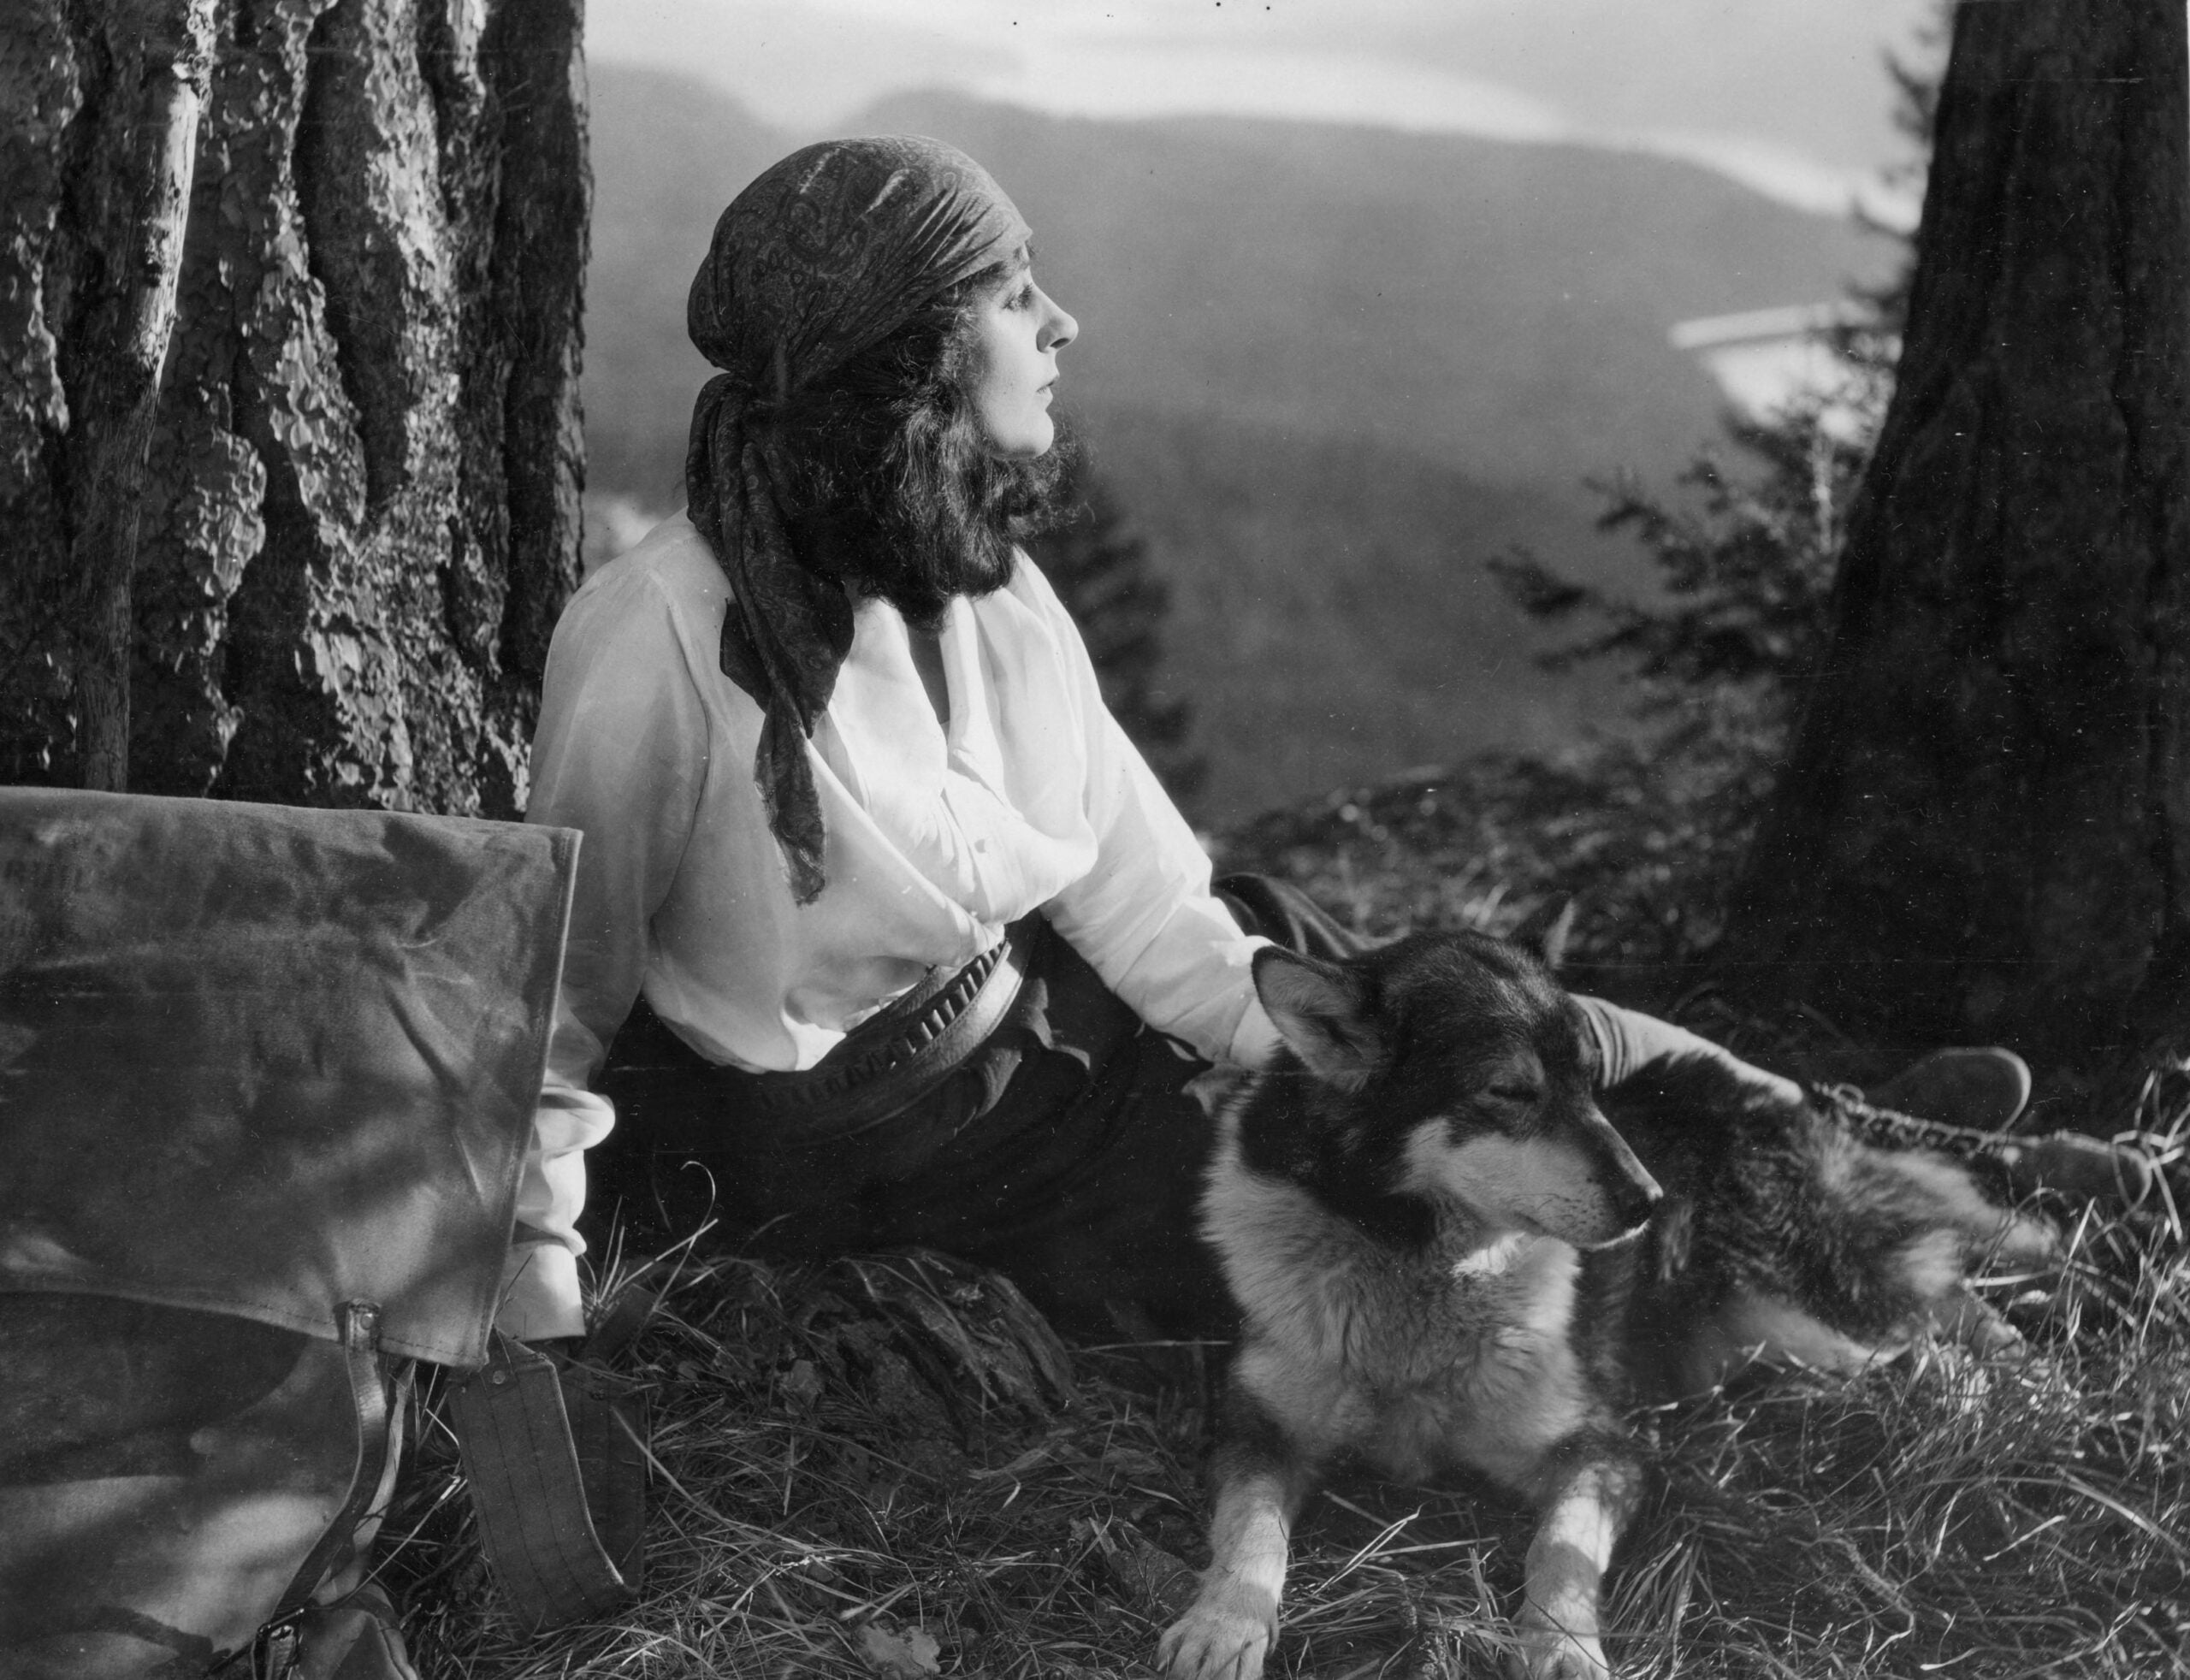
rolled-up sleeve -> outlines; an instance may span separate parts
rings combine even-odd
[[[613,1037],[637,997],[648,961],[649,922],[672,889],[689,839],[708,753],[708,723],[666,596],[644,571],[610,567],[573,599],[553,635],[534,747],[528,819],[582,831],[571,925],[546,1081],[519,1194],[499,1324],[506,1333],[526,1338],[581,1334],[583,1324],[576,1258],[584,1247],[575,1227],[587,1195],[583,1151],[604,1139],[614,1123],[612,1105],[589,1088]]]
[[[1709,1061],[1725,1068],[1740,1082],[1785,1104],[1800,1103],[1802,1088],[1790,1080],[1749,1064],[1710,1040],[1665,1020],[1589,996],[1576,993],[1574,999],[1591,1034],[1598,1053],[1596,1087],[1608,1091],[1647,1069],[1660,1068],[1669,1062]]]

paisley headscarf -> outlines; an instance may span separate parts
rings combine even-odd
[[[792,550],[769,448],[751,420],[882,340],[942,291],[1009,256],[1028,239],[1028,226],[988,174],[963,152],[925,137],[881,137],[823,142],[796,151],[761,175],[725,210],[688,299],[688,328],[694,345],[719,370],[696,399],[685,465],[689,517],[713,548],[732,589],[719,654],[723,671],[761,704],[765,715],[754,772],[798,903],[810,902],[823,890],[823,821],[805,747],[852,643],[852,606],[841,583],[807,571]]]

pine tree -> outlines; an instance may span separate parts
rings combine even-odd
[[[549,630],[577,573],[582,463],[577,392],[588,200],[579,0],[19,0],[0,9],[0,779],[506,815],[522,808],[526,751]]]
[[[1740,973],[1857,1030],[1885,1024],[1911,1039],[1995,1036],[2039,1060],[2096,1066],[2173,1034],[2190,985],[2190,833],[2181,810],[2190,714],[2184,555],[2190,539],[2190,64],[2180,0],[2020,0],[1957,11],[1893,397],[1850,522],[1827,645],[1791,753],[1737,891],[1724,951]]]

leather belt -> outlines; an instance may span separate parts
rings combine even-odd
[[[807,1142],[849,1136],[896,1115],[935,1089],[1003,1022],[1018,996],[1047,924],[1035,915],[1008,926],[1002,941],[951,974],[934,974],[857,1028],[812,1068],[793,1073],[751,1073],[727,1067],[713,1069],[726,1091],[734,1091],[747,1119],[785,1126]]]

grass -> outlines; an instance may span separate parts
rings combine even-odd
[[[499,1619],[484,1585],[448,1451],[428,1443],[396,1519],[415,1650],[428,1677],[980,1675],[999,1679],[1141,1674],[1202,1559],[1199,1471],[1205,1422],[1200,1384],[1161,1378],[1134,1351],[1074,1349],[1065,1384],[1011,1348],[1047,1330],[997,1306],[997,1281],[932,1258],[877,1257],[790,1269],[723,1257],[685,1268],[630,1364],[654,1393],[657,1470],[646,1596],[619,1622],[520,1640]],[[1613,1657],[1633,1677],[1917,1675],[2149,1677],[2189,1672],[2190,1267],[2122,1226],[2086,1220],[2075,1235],[2072,1290],[2031,1330],[2033,1358],[1986,1365],[1941,1346],[1844,1385],[1763,1381],[1643,1419],[1661,1470],[1653,1501],[1625,1546],[1613,1599]],[[1274,1673],[1338,1677],[1491,1673],[1528,1536],[1525,1515],[1498,1498],[1346,1483],[1319,1497],[1302,1528]],[[938,1308],[967,1328],[952,1340],[929,1323]]]
[[[520,1639],[500,1617],[473,1541],[453,1452],[430,1409],[389,1527],[413,1651],[426,1680],[839,1675],[1075,1680],[1142,1675],[1205,1558],[1200,1477],[1216,1349],[1064,1346],[1006,1281],[937,1256],[853,1256],[820,1268],[707,1254],[607,1273],[604,1293],[636,1281],[661,1288],[664,1306],[619,1367],[644,1381],[654,1406],[653,1509],[644,1595],[616,1622]],[[1729,1677],[2163,1677],[2190,1672],[2190,1265],[2179,1222],[2159,1212],[2069,1221],[2069,1263],[2057,1288],[2002,1279],[1992,1289],[2029,1337],[2027,1358],[1986,1363],[1934,1346],[1844,1384],[1793,1376],[1749,1383],[1641,1418],[1659,1476],[1613,1576],[1611,1656],[1633,1680]],[[1555,880],[1591,878],[1615,908],[1583,934],[1595,960],[1665,962],[1695,937],[1678,901],[1685,839],[1654,846],[1555,780],[1493,766],[1464,786],[1424,778],[1346,796],[1234,835],[1227,861],[1289,873],[1372,932],[1414,921],[1500,926]],[[1303,1520],[1272,1674],[1338,1679],[1495,1674],[1530,1524],[1497,1495],[1351,1482],[1318,1496]],[[2172,1078],[2120,1123],[2152,1133],[2178,1162],[2190,1131],[2190,1081]],[[1834,1048],[1823,1029],[1725,1019],[1714,1025],[1802,1055]]]

